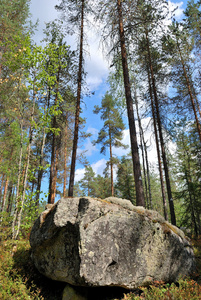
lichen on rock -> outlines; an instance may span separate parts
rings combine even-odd
[[[141,285],[146,285],[156,280],[163,281],[174,281],[189,274],[194,271],[195,265],[194,255],[190,242],[181,230],[169,223],[157,212],[134,206],[129,200],[110,197],[103,200],[86,197],[76,198],[63,198],[57,202],[52,210],[47,213],[41,225],[40,218],[36,221],[31,231],[30,240],[32,255],[35,264],[39,271],[48,277],[55,280],[64,281],[73,285],[98,287],[96,286],[117,286],[129,289],[135,288]]]

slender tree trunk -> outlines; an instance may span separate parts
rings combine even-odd
[[[81,93],[82,79],[83,59],[83,47],[84,27],[84,8],[85,2],[86,1],[82,0],[81,17],[80,36],[80,41],[79,60],[78,80],[77,93],[77,100],[76,107],[75,120],[74,133],[73,146],[71,164],[70,176],[69,185],[68,195],[69,197],[73,197],[74,180],[75,174],[76,157],[78,141],[79,125],[80,107]]]
[[[139,127],[140,135],[141,147],[143,162],[143,169],[145,184],[146,195],[147,205],[146,205],[148,209],[151,208],[152,210],[152,197],[151,193],[150,176],[149,167],[148,158],[145,140],[144,139],[144,133],[139,113],[138,101],[137,96],[136,83],[134,78],[134,85],[135,103],[136,109]],[[146,168],[145,166],[146,163]],[[148,185],[147,183],[148,181]]]
[[[12,207],[12,198],[13,186],[11,182],[10,183],[8,189],[8,199],[7,208],[6,209],[7,213],[11,213]]]
[[[3,212],[5,207],[6,200],[8,188],[9,182],[9,177],[8,175],[5,182],[4,191],[3,199],[2,203],[1,212]]]
[[[42,180],[43,174],[43,165],[44,151],[46,135],[45,130],[44,128],[43,133],[42,144],[41,149],[39,165],[38,176],[37,180],[36,197],[36,206],[39,207],[39,202],[41,187]]]
[[[51,152],[51,160],[50,173],[49,184],[49,188],[48,203],[50,204],[54,204],[53,193],[53,180],[55,168],[55,155],[56,151],[55,140],[55,134],[53,133],[52,147]],[[55,128],[56,124],[56,120],[55,122],[56,117],[54,117],[53,128]]]
[[[167,191],[169,203],[171,219],[172,224],[175,225],[176,225],[176,219],[175,215],[174,206],[172,195],[171,187],[170,183],[168,167],[167,162],[163,137],[161,121],[160,116],[158,98],[156,88],[155,80],[152,63],[149,45],[148,33],[146,30],[146,35],[147,45],[148,55],[150,68],[151,74],[151,78],[153,89],[154,98],[155,104],[156,114],[158,126],[160,140],[161,146],[162,155],[166,181]]]
[[[2,195],[4,184],[4,179],[5,175],[4,172],[1,179],[1,183],[0,194],[0,204],[1,202]]]
[[[29,139],[28,151],[27,155],[27,159],[25,172],[24,181],[22,197],[22,200],[21,200],[19,212],[17,216],[17,229],[15,233],[13,238],[16,239],[18,238],[20,228],[21,224],[22,210],[23,212],[25,198],[26,192],[27,181],[28,173],[30,158],[31,147],[32,137],[32,128],[30,128]]]
[[[188,87],[188,92],[190,97],[193,110],[196,122],[198,132],[200,141],[201,143],[201,130],[200,125],[197,114],[194,100],[193,95],[191,88],[191,86],[187,73],[185,65],[180,48],[178,41],[177,42],[177,46],[179,53],[183,69],[185,80],[186,78],[187,89]]]
[[[111,133],[110,124],[109,126],[109,133],[110,149],[110,164],[111,180],[111,195],[114,196],[114,190],[113,175],[113,161],[112,150],[112,146]]]
[[[198,109],[200,118],[201,118],[201,111],[198,99],[196,93],[195,89],[194,88],[193,86],[193,92],[196,104],[197,108]]]
[[[46,131],[46,127],[44,127],[43,130],[43,134],[41,148],[39,164],[38,176],[37,181],[36,198],[36,205],[38,209],[39,207],[39,203],[41,187],[42,180],[44,169],[44,151],[46,139],[46,134],[45,129]],[[49,108],[51,92],[50,94],[50,87],[47,86],[48,92],[48,94],[45,103],[44,109],[45,113],[45,118],[47,114],[47,109]]]
[[[154,126],[154,130],[156,146],[157,151],[158,163],[160,177],[161,189],[163,205],[163,209],[164,215],[165,220],[168,220],[167,209],[167,205],[165,193],[165,188],[164,183],[162,166],[161,161],[161,156],[160,152],[159,141],[158,137],[156,120],[154,104],[153,97],[151,82],[150,73],[148,67],[148,74],[149,90],[151,102],[152,114]]]
[[[138,148],[137,137],[135,123],[133,107],[133,101],[131,95],[131,91],[129,73],[127,59],[124,30],[122,12],[122,5],[121,0],[117,0],[118,16],[119,26],[119,30],[121,49],[121,53],[122,63],[124,82],[126,101],[129,126],[130,134],[131,148],[133,163],[133,168],[135,181],[136,195],[136,205],[143,206],[145,206],[145,202],[144,195],[142,180],[140,162]]]
[[[17,211],[18,213],[18,208],[19,210],[19,212],[16,217],[17,223],[17,229],[15,232],[15,225],[14,223],[13,239],[17,239],[19,234],[19,231],[21,226],[22,210],[23,212],[25,198],[26,192],[27,183],[28,173],[30,161],[31,147],[33,135],[33,130],[32,126],[34,118],[35,104],[35,85],[33,88],[33,96],[34,94],[33,101],[33,105],[31,115],[31,123],[29,131],[29,137],[27,155],[27,159],[25,171],[23,188],[22,199],[20,205],[20,209],[18,207]]]
[[[195,214],[194,205],[192,197],[192,189],[190,187],[190,181],[188,177],[187,172],[185,172],[185,175],[188,188],[188,192],[190,201],[191,215],[191,219],[193,224],[194,230],[196,237],[198,236],[198,230]]]
[[[49,188],[48,203],[50,204],[54,204],[55,198],[54,187],[54,183],[56,180],[55,176],[57,176],[56,167],[57,169],[56,155],[58,147],[57,140],[55,133],[53,132],[52,148],[51,155],[51,164],[50,171]],[[57,105],[58,99],[59,88],[59,84],[61,68],[59,66],[57,77],[57,89],[56,93],[55,100],[54,104]],[[53,121],[53,128],[56,129],[57,123],[56,117],[54,114]]]
[[[66,193],[67,177],[67,140],[68,134],[67,123],[67,119],[66,122],[65,132],[64,147],[64,168],[63,183],[63,197],[66,197]]]
[[[14,216],[13,214],[12,231],[12,236],[13,240],[15,236],[15,229],[16,221],[18,213],[19,207],[19,197],[20,191],[19,193],[20,187],[21,172],[22,166],[22,160],[23,142],[23,118],[20,123],[21,132],[20,147],[19,161],[18,168],[18,177],[16,193],[15,207]]]
[[[58,162],[59,152],[59,148],[57,144],[55,159],[54,169],[54,173],[52,185],[52,195],[53,203],[55,202],[56,192],[57,175],[58,167]]]

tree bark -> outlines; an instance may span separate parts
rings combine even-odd
[[[13,215],[12,228],[12,237],[14,240],[15,234],[15,229],[16,221],[18,213],[19,196],[20,192],[20,181],[21,177],[22,161],[23,142],[23,118],[20,123],[21,134],[20,145],[19,163],[18,166],[18,177],[17,184],[16,195],[15,206],[15,210]]]
[[[64,168],[63,183],[63,197],[66,197],[66,192],[67,176],[67,145],[68,131],[67,126],[68,122],[66,117],[65,137],[64,138]]]
[[[151,186],[150,182],[150,178],[149,165],[147,152],[146,143],[144,137],[144,133],[139,113],[138,101],[137,96],[136,83],[134,78],[134,85],[135,103],[136,109],[139,127],[141,144],[141,148],[143,161],[143,169],[145,185],[146,192],[147,206],[148,210],[149,208],[153,209],[152,204]],[[145,166],[146,164],[146,168]],[[148,185],[147,183],[148,181]]]
[[[15,231],[15,226],[16,224],[14,222],[13,231],[13,239],[17,239],[18,237],[21,225],[22,211],[23,211],[25,198],[26,192],[27,182],[29,166],[30,163],[31,147],[33,135],[33,128],[32,126],[34,118],[35,104],[36,99],[35,98],[35,85],[33,88],[33,105],[31,115],[31,124],[29,130],[29,136],[27,154],[27,159],[25,171],[23,188],[21,204],[20,202],[20,208],[18,206],[16,211],[17,213],[15,219],[16,222],[17,220],[17,228]],[[17,203],[17,207],[19,204],[19,203]],[[18,211],[19,209],[19,213]]]
[[[55,158],[54,169],[54,173],[52,185],[52,195],[53,203],[55,202],[56,192],[57,175],[58,167],[58,160],[59,152],[59,148],[57,145]]]
[[[58,145],[56,136],[54,132],[53,133],[52,147],[51,154],[51,165],[50,169],[49,188],[48,203],[50,204],[54,204],[55,200],[56,190],[54,186],[55,185],[56,187],[57,174],[57,170],[56,172],[57,167],[56,154],[58,149]],[[61,70],[60,65],[58,69],[57,80],[57,90],[56,92],[54,105],[57,105],[58,100],[59,86],[60,74]],[[54,114],[53,121],[53,129],[56,129],[57,124],[57,120],[55,115]]]
[[[187,73],[184,61],[182,55],[181,50],[177,39],[177,46],[179,53],[181,61],[184,74],[184,78],[185,77],[188,90],[189,95],[190,97],[193,110],[196,122],[198,132],[200,141],[201,143],[201,130],[200,125],[197,114],[194,100],[193,95],[191,88],[191,86]]]
[[[149,66],[151,73],[151,78],[153,89],[154,98],[156,113],[157,122],[158,126],[159,136],[160,140],[161,148],[162,155],[166,181],[167,191],[168,196],[169,204],[170,209],[171,221],[173,225],[176,225],[176,219],[175,215],[174,206],[172,195],[171,187],[170,183],[169,174],[166,156],[165,148],[162,130],[161,120],[160,116],[158,99],[155,81],[155,78],[153,68],[150,51],[148,33],[146,29],[147,50],[148,52]]]
[[[83,47],[84,27],[84,4],[85,4],[84,0],[82,0],[81,15],[80,35],[80,40],[79,59],[78,82],[77,91],[77,98],[76,107],[75,120],[74,133],[73,146],[71,164],[70,176],[69,185],[68,195],[69,197],[73,197],[73,193],[74,183],[75,172],[76,158],[78,141],[79,127],[80,106],[81,94],[82,79],[83,59]]]
[[[110,123],[109,126],[109,133],[110,149],[110,164],[111,180],[111,195],[114,196],[114,190],[113,175],[113,163],[112,148],[111,134]]]
[[[8,175],[5,182],[4,191],[3,199],[2,203],[1,212],[3,212],[5,207],[6,198],[8,189],[9,181],[9,177]]]
[[[8,190],[9,192],[8,197],[8,201],[7,205],[6,212],[10,214],[12,210],[12,200],[13,186],[11,182],[9,184]]]
[[[4,183],[5,173],[4,175],[4,172],[1,178],[1,182],[0,193],[0,205],[1,203],[2,194]]]
[[[121,0],[117,0],[118,16],[119,28],[119,32],[121,48],[122,67],[123,69],[124,84],[126,100],[127,107],[127,111],[129,126],[130,134],[131,148],[133,164],[133,168],[135,181],[136,195],[136,205],[143,206],[145,206],[145,202],[144,195],[142,180],[140,162],[138,148],[137,137],[135,123],[133,107],[133,101],[131,95],[131,91],[129,73],[128,68],[126,48],[125,42],[125,38],[123,22],[122,11],[122,5]]]
[[[150,74],[150,73],[148,68],[148,75],[149,89],[150,97],[151,101],[152,115],[154,126],[154,130],[156,146],[157,151],[158,163],[159,172],[160,176],[161,190],[162,195],[163,207],[164,216],[165,220],[168,220],[167,209],[167,205],[165,193],[165,188],[164,183],[162,166],[161,161],[161,157],[159,143],[158,137],[156,120],[154,104],[152,90]]]

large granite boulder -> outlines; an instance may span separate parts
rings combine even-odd
[[[51,279],[66,282],[73,285],[86,286],[117,286],[130,289],[156,281],[172,282],[194,271],[195,265],[193,250],[189,241],[181,230],[167,222],[156,212],[133,206],[130,201],[111,197],[104,200],[87,197],[81,198],[63,198],[53,205],[47,208],[36,221],[31,231],[30,240],[33,261],[40,272]]]

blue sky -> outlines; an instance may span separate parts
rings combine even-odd
[[[108,158],[108,154],[105,156],[100,153],[100,145],[93,146],[91,141],[95,139],[99,130],[103,125],[99,115],[93,115],[93,109],[94,105],[100,105],[102,98],[107,90],[106,80],[109,72],[109,64],[103,57],[100,47],[100,40],[95,31],[89,30],[87,31],[88,38],[88,46],[87,50],[89,51],[90,55],[85,56],[85,69],[87,72],[87,82],[91,91],[96,93],[90,97],[86,97],[83,99],[85,104],[83,107],[83,112],[82,117],[86,117],[86,127],[85,125],[86,132],[92,133],[92,137],[87,139],[81,143],[83,150],[87,150],[86,155],[87,159],[97,174],[102,174]],[[39,18],[39,23],[38,30],[34,38],[37,44],[39,44],[43,37],[43,30],[45,27],[45,22],[48,22],[58,17],[58,13],[53,7],[61,2],[58,0],[31,0],[30,10],[32,15],[32,20],[35,21]],[[172,9],[178,6],[175,16],[179,19],[182,18],[182,12],[186,5],[187,1],[180,1],[172,0],[169,4]],[[149,159],[152,163],[156,162],[156,152],[153,138],[150,136],[150,132],[148,132],[146,137],[150,142],[149,155]],[[81,179],[84,173],[84,166],[77,162],[76,173],[76,180]],[[114,149],[114,153],[119,156],[126,154],[129,150]],[[129,144],[129,136],[128,125],[127,128],[124,132],[124,143]],[[76,43],[73,38],[69,38],[67,42],[73,49],[76,48]],[[143,121],[145,125],[149,123],[149,118]],[[127,123],[127,119],[125,116],[125,123]]]

